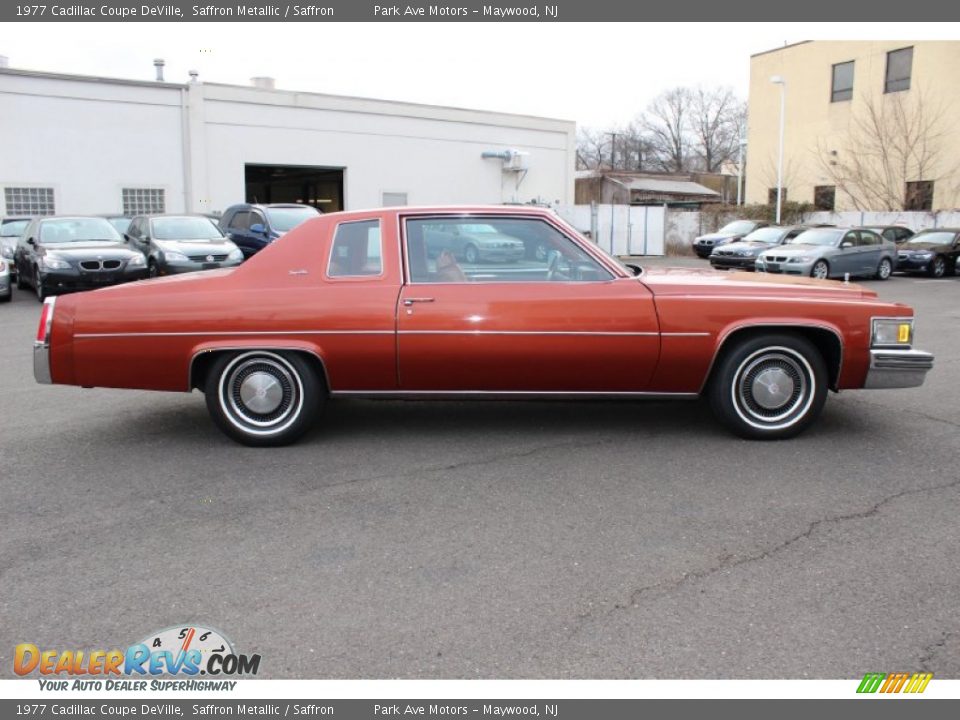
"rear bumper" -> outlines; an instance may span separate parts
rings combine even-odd
[[[864,388],[869,389],[907,388],[922,386],[927,373],[933,367],[934,357],[931,353],[918,350],[895,350],[873,349],[870,353],[870,364]]]
[[[37,383],[44,384],[52,384],[52,378],[50,366],[50,348],[48,344],[35,341],[33,351],[33,364],[34,376]]]

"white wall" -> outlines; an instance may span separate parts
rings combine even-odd
[[[903,225],[915,231],[923,229],[941,227],[960,227],[960,211],[926,212],[910,212],[904,211],[882,212],[873,212],[847,211],[838,213],[828,212],[812,212],[804,215],[804,221],[810,223],[828,223],[842,226]]]
[[[180,89],[162,86],[113,85],[54,78],[0,74],[0,186],[53,186],[57,213],[63,214],[120,212],[122,187],[165,187],[168,209],[176,212],[184,209],[184,192],[181,135]],[[0,191],[0,212],[5,211]]]

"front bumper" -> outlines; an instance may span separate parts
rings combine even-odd
[[[721,269],[732,269],[751,270],[755,269],[756,257],[752,256],[733,256],[709,255],[709,261],[713,267]]]
[[[810,276],[815,260],[802,263],[795,263],[783,262],[775,263],[758,259],[755,265],[755,270],[759,272],[765,272],[775,274],[782,274],[804,276]]]
[[[926,272],[933,257],[919,259],[914,256],[901,256],[897,256],[896,270],[901,271]]]
[[[524,258],[526,251],[522,246],[518,248],[487,248],[479,247],[478,250],[480,261],[516,262]]]
[[[144,279],[148,276],[148,269],[144,266],[128,269],[124,268],[108,271],[86,271],[76,268],[59,269],[43,271],[40,275],[40,281],[45,289],[50,292],[65,292],[77,290],[89,290]]]
[[[926,375],[933,366],[934,356],[928,352],[911,349],[902,350],[890,349],[871,349],[870,354],[870,365],[864,387],[866,389],[881,389],[917,387],[922,385]]]
[[[242,264],[243,259],[238,260],[233,260],[215,261],[210,263],[194,261],[166,261],[158,264],[158,270],[160,275],[166,275],[181,274],[208,270],[237,267]]]
[[[694,243],[692,247],[696,255],[701,258],[708,258],[716,246],[715,242],[708,245],[704,244]]]
[[[42,384],[52,384],[52,378],[50,366],[50,345],[38,341],[34,343],[33,352],[33,369],[36,382]]]

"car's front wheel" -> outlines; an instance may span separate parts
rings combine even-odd
[[[829,264],[824,260],[818,260],[813,264],[811,271],[811,277],[819,279],[827,279],[829,276]]]
[[[464,258],[465,262],[472,264],[476,264],[479,260],[479,251],[473,244],[467,245],[464,251]]]
[[[821,412],[827,393],[827,369],[822,355],[810,341],[799,335],[783,333],[758,336],[739,342],[724,352],[712,376],[708,391],[709,400],[716,415],[731,430],[742,437],[756,439],[781,439],[795,436],[808,427]]]
[[[326,390],[323,382],[310,362],[299,354],[260,350],[220,355],[213,363],[206,378],[205,392],[208,410],[217,426],[230,438],[248,446],[277,446],[289,444],[297,440],[310,428],[320,411],[325,400]]]
[[[39,269],[34,269],[34,283],[35,293],[38,301],[42,303],[46,300],[47,294],[42,277],[40,274]]]
[[[893,269],[892,263],[889,258],[882,258],[878,266],[876,274],[876,278],[880,280],[886,280],[891,276]]]
[[[946,272],[946,259],[942,256],[938,255],[932,260],[930,267],[930,275],[935,278],[942,278]]]

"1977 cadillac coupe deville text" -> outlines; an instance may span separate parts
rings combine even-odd
[[[880,301],[872,290],[841,282],[685,269],[642,269],[614,261],[549,210],[525,207],[389,208],[328,214],[304,223],[239,267],[145,281],[45,301],[33,353],[37,381],[84,386],[204,392],[213,421],[231,438],[248,445],[279,445],[294,441],[308,429],[328,397],[395,398],[708,398],[718,417],[735,433],[749,438],[784,438],[796,435],[816,420],[829,390],[920,386],[934,358],[913,348],[913,311],[905,305]],[[549,247],[545,258],[494,262],[475,257],[471,263],[442,248],[428,250],[426,239],[466,232],[480,224],[493,228],[498,236]]]

